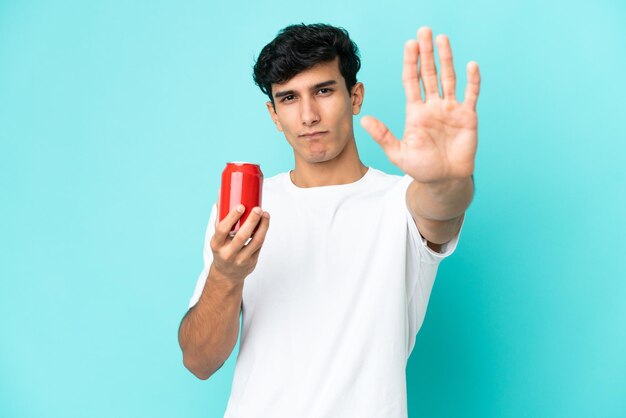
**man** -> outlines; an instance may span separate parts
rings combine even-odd
[[[196,376],[206,380],[226,361],[236,344],[239,328],[239,314],[243,315],[240,349],[225,417],[316,417],[407,417],[405,367],[423,318],[439,263],[455,250],[466,210],[472,200],[474,160],[477,146],[477,106],[480,78],[476,62],[467,65],[468,84],[463,104],[455,99],[455,77],[449,40],[441,34],[438,38],[443,93],[440,97],[430,28],[419,28],[418,39],[405,43],[403,81],[407,99],[405,136],[399,142],[381,122],[367,115],[360,123],[382,147],[389,159],[406,174],[402,176],[389,175],[360,163],[353,130],[353,116],[359,114],[364,96],[364,85],[355,79],[360,65],[357,48],[345,30],[326,25],[290,25],[262,50],[254,69],[254,80],[268,97],[267,108],[272,119],[294,150],[295,169],[264,180],[263,198],[266,211],[256,207],[233,239],[227,233],[245,208],[239,207],[218,223],[214,205],[206,234],[203,269],[178,334],[185,366]],[[420,79],[426,96],[421,96]]]

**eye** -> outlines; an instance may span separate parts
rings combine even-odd
[[[332,89],[328,88],[323,88],[319,89],[319,92],[323,94],[329,93],[333,91]]]
[[[296,97],[293,95],[288,95],[284,97],[281,101],[282,102],[287,102],[291,101]]]

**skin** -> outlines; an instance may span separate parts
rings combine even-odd
[[[407,190],[406,201],[418,229],[433,250],[437,251],[457,233],[474,193],[472,176],[477,145],[477,121],[476,106],[480,85],[478,65],[474,62],[468,63],[465,99],[461,104],[455,98],[456,82],[450,45],[446,35],[437,36],[441,71],[442,97],[439,92],[431,30],[425,26],[418,30],[418,39],[406,42],[404,52],[403,80],[406,96],[406,124],[402,140],[398,140],[382,122],[370,116],[361,118],[361,124],[380,145],[392,163],[414,179]],[[360,179],[367,170],[359,158],[355,143],[352,120],[360,111],[364,95],[364,86],[359,82],[348,92],[336,61],[323,63],[299,74],[285,83],[271,86],[276,108],[268,101],[267,108],[278,130],[282,132],[294,151],[295,168],[291,173],[292,182],[299,187],[312,187],[352,183]],[[255,268],[269,225],[270,215],[256,207],[233,239],[227,234],[243,213],[242,207],[232,210],[226,218],[218,223],[210,244],[214,259],[200,300],[184,317],[179,330],[179,339],[185,366],[200,379],[206,379],[218,370],[231,353],[237,341],[244,280]],[[301,134],[314,131],[324,131],[322,135],[307,139]],[[332,86],[316,87],[318,83],[335,81]],[[421,96],[420,83],[426,93]]]
[[[398,140],[382,122],[371,116],[361,118],[361,125],[383,149],[390,161],[414,179],[407,191],[407,205],[420,232],[431,248],[437,251],[458,232],[465,212],[473,196],[473,173],[477,142],[477,119],[476,106],[480,84],[478,65],[474,61],[467,64],[467,84],[464,102],[460,103],[455,98],[456,82],[450,44],[446,35],[439,35],[436,40],[439,49],[443,97],[439,93],[439,85],[435,64],[431,29],[423,26],[418,31],[418,39],[408,41],[405,45],[402,77],[407,101],[405,131],[402,139]],[[266,102],[267,109],[278,130],[283,133],[294,152],[295,168],[291,173],[292,182],[299,187],[311,187],[351,183],[361,178],[368,169],[360,161],[356,147],[352,122],[354,116],[360,113],[364,95],[364,86],[359,82],[348,92],[336,58],[333,62],[322,63],[297,75],[285,83],[271,85],[275,104]],[[324,135],[306,140],[301,134],[312,131],[324,131]],[[336,81],[330,90],[315,86],[326,81]],[[425,98],[421,95],[420,82],[425,92]]]
[[[291,173],[293,183],[299,187],[311,187],[351,183],[362,177],[368,169],[360,161],[356,146],[353,128],[353,116],[359,114],[364,96],[364,85],[358,82],[349,93],[338,66],[338,57],[334,61],[319,64],[298,74],[286,83],[272,85],[275,107],[269,100],[266,104],[269,113],[278,130],[283,133],[294,152],[295,168]],[[305,138],[302,134],[321,130],[325,134],[312,138]],[[334,83],[320,88],[319,83]]]
[[[441,245],[454,237],[460,228],[465,211],[471,202],[474,190],[473,175],[477,145],[477,128],[478,122],[476,108],[480,87],[480,74],[477,62],[469,62],[466,67],[468,83],[465,92],[465,100],[461,103],[456,100],[456,81],[449,38],[441,34],[436,39],[440,58],[442,95],[440,95],[435,63],[431,28],[423,27],[418,30],[418,39],[406,41],[404,49],[403,81],[406,97],[406,123],[402,140],[398,140],[382,122],[370,116],[362,118],[361,124],[380,145],[392,163],[414,179],[407,191],[407,204],[420,232],[429,241],[429,246],[438,251]],[[421,95],[420,82],[426,95]]]
[[[213,259],[201,296],[197,304],[190,309],[181,322],[178,335],[181,349],[183,353],[183,363],[192,373],[200,379],[206,380],[219,369],[230,355],[238,339],[244,280],[255,268],[269,225],[269,214],[258,208],[254,208],[235,236],[230,238],[229,232],[241,217],[244,211],[243,204],[231,210],[221,222],[217,223],[215,232],[210,243]],[[254,229],[258,225],[258,230],[253,234]]]

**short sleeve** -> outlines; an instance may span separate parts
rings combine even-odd
[[[217,215],[217,205],[214,204],[212,208],[208,223],[206,228],[203,252],[203,269],[199,276],[191,299],[189,303],[189,308],[193,307],[199,300],[203,290],[213,259],[213,254],[211,250],[210,243],[215,231],[215,226]]]
[[[407,251],[406,266],[407,282],[406,286],[407,296],[408,333],[407,360],[414,347],[417,334],[423,323],[440,262],[451,255],[456,250],[463,224],[455,236],[448,242],[442,245],[441,252],[437,252],[427,246],[427,240],[422,237],[404,200],[407,228]],[[405,179],[407,188],[412,178]]]
[[[452,254],[457,247],[463,225],[465,221],[465,217],[464,217],[460,228],[456,235],[448,242],[442,245],[440,252],[435,251],[429,247],[428,247],[426,239],[422,237],[407,207],[407,220],[409,227],[411,237],[417,244],[418,252],[419,250],[422,262],[437,264]]]

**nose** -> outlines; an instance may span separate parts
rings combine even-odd
[[[312,126],[316,124],[320,121],[320,116],[319,111],[314,99],[309,98],[301,100],[301,117],[303,126]]]

